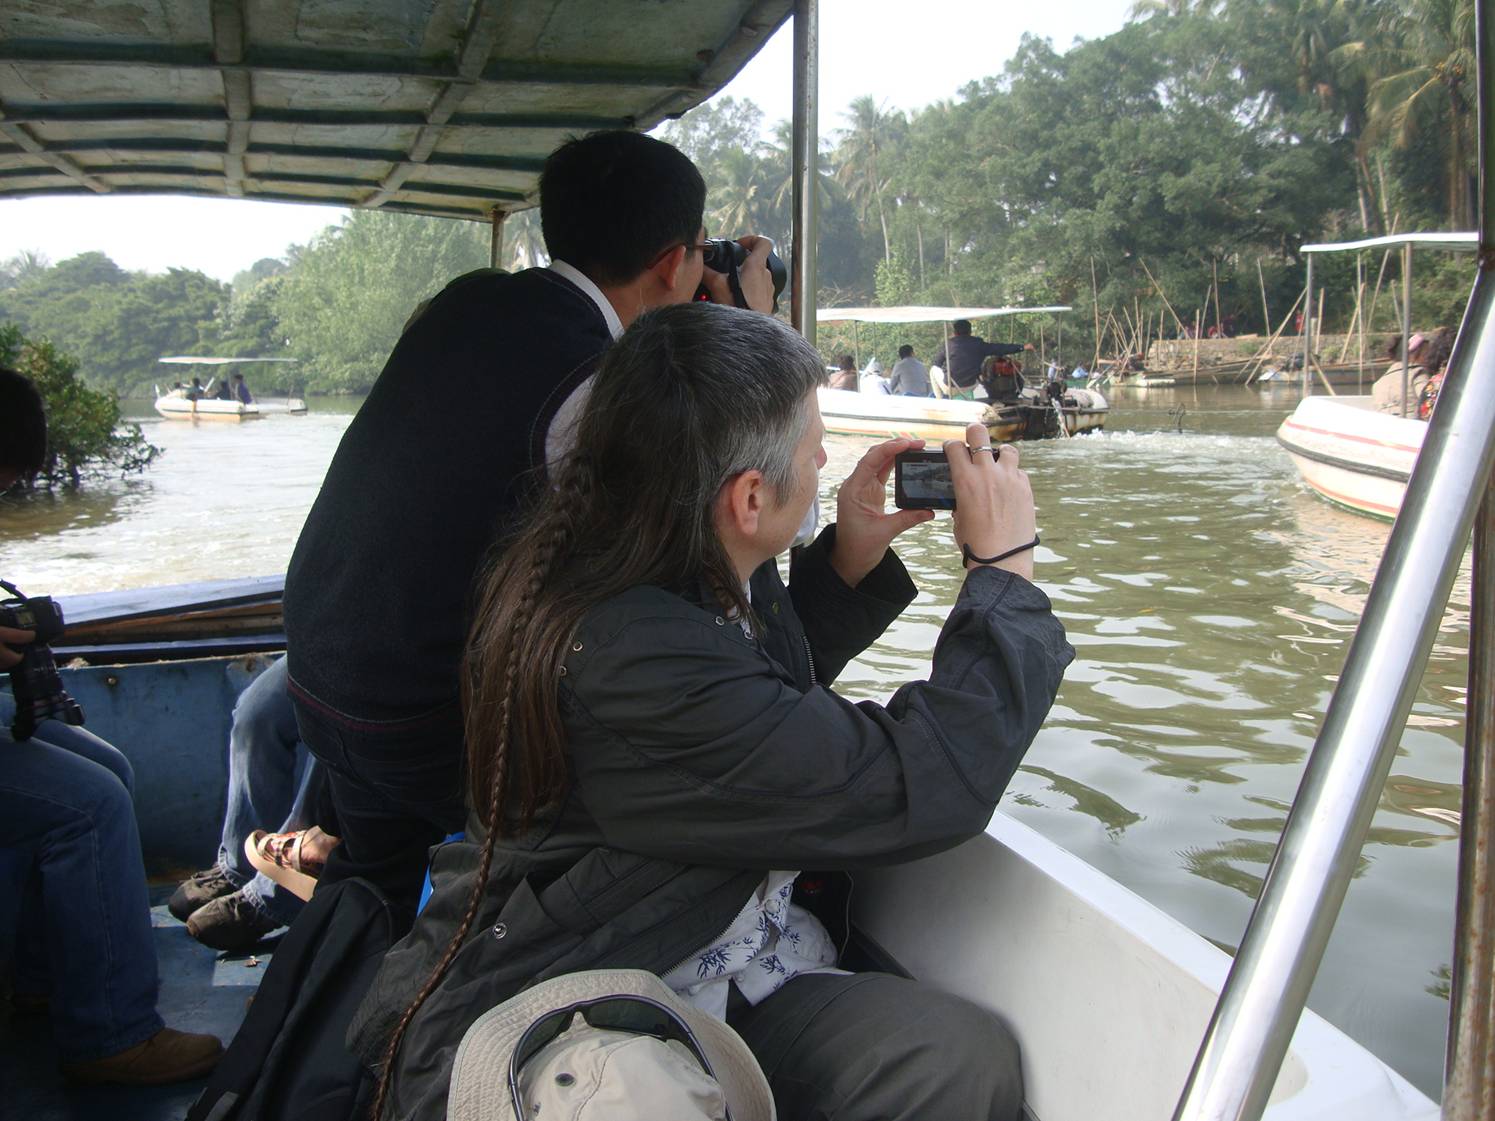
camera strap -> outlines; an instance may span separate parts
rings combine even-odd
[[[726,274],[729,287],[736,307],[748,310],[749,306],[741,286],[737,264],[734,258],[729,257],[729,267]]]

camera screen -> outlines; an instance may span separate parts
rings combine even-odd
[[[945,502],[954,504],[955,495],[948,462],[905,462],[899,465],[901,474],[903,492],[907,499],[913,502]]]

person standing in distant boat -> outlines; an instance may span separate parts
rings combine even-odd
[[[952,326],[953,332],[932,359],[932,365],[942,367],[954,398],[973,399],[985,359],[989,357],[1000,358],[1033,349],[1031,344],[988,342],[979,336],[973,335],[970,320],[955,320]]]
[[[234,398],[244,405],[254,404],[254,399],[248,388],[242,373],[235,373],[232,377],[232,391]]]

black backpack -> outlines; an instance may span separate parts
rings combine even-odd
[[[205,1088],[187,1114],[187,1121],[346,1121],[367,1116],[374,1084],[372,1073],[346,1048],[345,1033],[387,950],[409,924],[398,920],[395,910],[371,883],[351,878],[318,889],[277,948],[244,1021]]]

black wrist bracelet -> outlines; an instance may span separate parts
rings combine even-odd
[[[1023,552],[1036,548],[1040,543],[1040,537],[1036,534],[1032,541],[992,557],[981,557],[974,554],[968,544],[963,544],[961,554],[963,562],[972,562],[982,565],[994,564]]]

